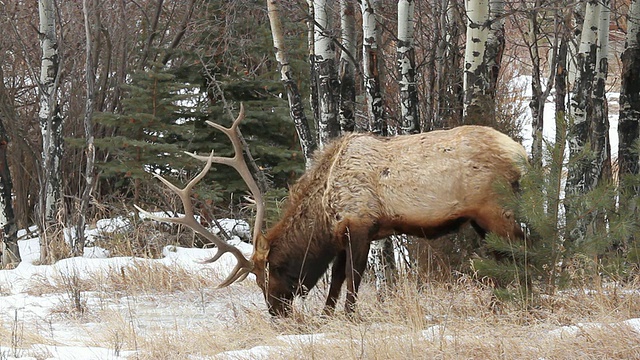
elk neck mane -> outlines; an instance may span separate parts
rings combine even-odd
[[[301,276],[306,277],[300,282],[308,287],[312,287],[326,270],[329,264],[337,254],[336,240],[333,234],[333,226],[335,222],[323,201],[324,195],[333,165],[345,146],[353,136],[364,136],[362,135],[346,135],[335,140],[328,144],[320,151],[316,151],[312,167],[291,187],[288,200],[283,214],[280,221],[267,231],[266,236],[271,248],[269,261],[272,267],[276,263],[287,264],[288,271],[295,272],[288,275],[293,279],[301,279]]]

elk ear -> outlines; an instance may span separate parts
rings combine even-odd
[[[254,257],[257,259],[262,260],[266,260],[268,256],[270,249],[270,245],[266,238],[266,237],[262,235],[262,234],[258,236],[254,245]]]

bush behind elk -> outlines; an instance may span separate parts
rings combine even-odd
[[[505,182],[515,189],[523,172],[527,154],[522,146],[507,136],[491,128],[479,126],[467,126],[412,135],[381,137],[364,134],[351,134],[340,137],[315,154],[313,165],[291,188],[287,207],[280,221],[263,234],[261,228],[264,215],[264,201],[242,155],[242,147],[237,128],[244,116],[243,106],[230,129],[208,121],[208,124],[224,132],[232,141],[235,151],[234,158],[190,155],[207,162],[203,170],[182,190],[157,176],[180,196],[185,208],[185,217],[159,220],[187,225],[218,246],[218,252],[206,262],[214,262],[224,253],[231,252],[238,260],[236,267],[220,286],[227,286],[253,272],[263,293],[271,314],[287,316],[290,312],[292,299],[312,289],[333,260],[329,293],[326,301],[325,314],[333,313],[343,282],[347,284],[346,311],[353,313],[358,289],[367,261],[371,241],[395,234],[406,234],[429,238],[434,238],[456,230],[465,223],[471,223],[482,237],[489,232],[512,239],[523,239],[523,234],[511,211],[503,207],[496,183]],[[257,204],[256,222],[253,233],[254,252],[249,260],[237,249],[209,232],[195,220],[189,191],[203,178],[213,163],[226,164],[235,168],[247,183]]]

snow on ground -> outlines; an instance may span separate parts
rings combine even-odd
[[[215,249],[197,249],[168,246],[164,250],[162,259],[146,259],[130,257],[105,257],[109,252],[95,247],[86,247],[85,256],[61,260],[52,265],[33,265],[39,260],[40,252],[38,237],[19,241],[22,262],[13,270],[0,270],[0,359],[125,359],[136,352],[119,350],[116,342],[112,348],[91,346],[95,342],[91,333],[102,325],[85,321],[76,323],[62,314],[70,301],[69,293],[37,294],[29,290],[36,284],[53,284],[65,278],[94,279],[116,270],[147,263],[180,268],[194,274],[205,269],[223,274],[228,274],[235,264],[235,260],[231,254],[225,254],[214,264],[200,264],[201,260],[208,259],[215,253]],[[186,326],[198,322],[210,322],[224,318],[224,311],[229,308],[230,296],[219,296],[213,303],[192,301],[188,303],[178,295],[154,296],[128,296],[124,294],[120,299],[113,299],[98,292],[86,291],[82,295],[88,309],[98,308],[123,317],[122,322],[135,320],[138,328],[159,329],[165,327],[171,328],[179,324]],[[90,237],[101,236],[114,231],[126,231],[130,228],[127,222],[120,218],[99,220],[96,229],[88,231]],[[34,329],[38,330],[42,343],[22,348],[19,343],[33,340],[23,333]],[[248,304],[259,303],[262,297],[253,288],[251,294],[239,300]],[[242,242],[236,237],[233,243],[249,255],[252,250],[250,245]],[[230,234],[237,223],[230,221],[222,224],[230,226],[226,229]]]

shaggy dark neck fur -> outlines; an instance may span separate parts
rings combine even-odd
[[[327,182],[327,175],[335,157],[339,153],[346,138],[341,138],[326,146],[322,152],[316,154],[313,167],[307,171],[290,191],[289,202],[284,214],[279,222],[267,232],[266,237],[270,244],[269,261],[270,271],[275,273],[288,283],[296,294],[309,290],[317,283],[339,251],[333,233],[333,225],[326,212],[322,202],[322,198]]]

